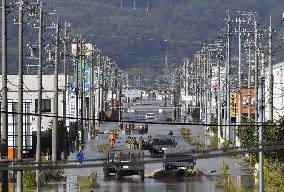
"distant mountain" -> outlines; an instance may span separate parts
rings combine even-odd
[[[282,12],[284,11],[284,0],[78,0],[48,0],[45,5],[57,10],[61,21],[65,20],[71,23],[74,30],[81,33],[88,41],[93,42],[106,54],[114,58],[120,66],[131,71],[141,71],[152,72],[165,66],[165,56],[167,56],[169,66],[178,65],[183,57],[192,57],[190,56],[203,45],[199,42],[205,42],[217,36],[219,29],[224,27],[222,20],[226,15],[226,10],[236,11],[240,10],[245,11],[254,11],[258,12],[258,19],[260,24],[264,27],[268,27],[268,14],[273,13],[273,24],[277,30],[282,29],[284,25],[281,21]]]

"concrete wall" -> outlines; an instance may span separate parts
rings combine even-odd
[[[31,102],[31,107],[29,110],[30,113],[35,113],[35,109],[36,105],[35,102],[38,96],[37,89],[38,83],[38,79],[37,75],[24,75],[24,90],[23,97],[24,95],[24,100],[27,100]],[[54,76],[52,75],[43,75],[43,94],[42,98],[47,99],[51,101],[51,111],[49,112],[43,112],[43,115],[51,115],[53,114],[52,107],[53,109],[54,87]],[[8,98],[9,102],[19,103],[18,102],[18,76],[16,75],[8,75]],[[59,75],[58,80],[59,95],[58,102],[59,100],[58,107],[58,115],[61,116],[63,115],[63,101],[64,79],[64,75]],[[49,123],[52,118],[48,117],[42,117],[42,131],[44,131],[48,128],[50,123]],[[35,116],[31,116],[31,131],[36,131],[36,118]],[[69,104],[67,107],[67,117],[69,114]],[[69,103],[68,100],[69,100],[67,95],[67,103]],[[0,89],[2,89],[2,85],[0,85]],[[2,78],[1,75],[0,78]]]
[[[274,79],[273,88],[273,106],[274,104],[273,116],[274,120],[280,119],[279,118],[279,117],[284,115],[284,62],[276,64],[273,67],[273,75]],[[265,116],[267,120],[268,114],[268,86],[269,84],[268,79],[268,69],[266,69],[265,88]]]

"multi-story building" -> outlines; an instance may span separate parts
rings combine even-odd
[[[284,62],[283,62],[273,65],[273,118],[274,120],[278,120],[280,117],[284,115]],[[268,88],[269,82],[268,73],[268,69],[266,69],[265,88],[265,117],[267,120],[268,114],[268,96],[269,92]]]
[[[23,94],[23,110],[24,114],[23,119],[24,124],[23,135],[23,141],[24,151],[32,149],[32,132],[37,130],[37,117],[32,114],[36,113],[38,105],[37,106],[38,96],[38,75],[24,75],[23,80],[24,81],[23,86],[24,91]],[[8,145],[10,148],[18,146],[17,145],[18,119],[17,109],[18,103],[18,75],[8,75],[7,79],[8,79],[7,87],[8,89],[8,112],[15,112],[8,114]],[[43,75],[42,106],[42,125],[41,130],[46,131],[50,126],[50,122],[52,119],[52,117],[46,117],[52,115],[53,111],[54,87],[54,75]],[[64,75],[59,75],[58,80],[59,95],[58,96],[58,115],[63,117],[63,105],[64,81]],[[69,115],[68,108],[67,106],[67,116]],[[67,103],[69,103],[68,100],[69,100],[67,95]],[[0,90],[2,89],[2,85],[0,85]]]

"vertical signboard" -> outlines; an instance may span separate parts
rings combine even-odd
[[[75,92],[71,91],[70,98],[70,118],[71,116],[70,122],[76,122],[76,110],[77,112],[76,105],[76,97]]]
[[[247,87],[243,87],[242,90],[242,114],[248,114],[249,104],[248,89]],[[254,88],[252,88],[251,91],[251,98],[252,114],[256,113],[255,112],[254,101],[255,101],[254,94]],[[238,110],[238,105],[239,101],[237,96],[236,101],[237,105],[236,112],[238,112],[239,108]]]
[[[236,117],[236,100],[237,94],[235,93],[230,93],[230,109],[231,117]]]
[[[85,83],[84,87],[85,89],[86,95],[89,95],[90,87],[90,81],[89,83],[90,76],[89,78],[90,72],[90,60],[93,59],[89,57],[91,57],[93,48],[91,43],[90,45],[88,42],[88,44],[84,44],[84,48],[83,46],[82,51],[81,50],[80,44],[72,44],[72,54],[75,59],[73,61],[77,67],[78,74],[77,78],[80,83],[81,77],[82,74]],[[83,69],[83,71],[80,70]]]

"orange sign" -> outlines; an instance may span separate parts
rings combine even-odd
[[[243,87],[241,91],[242,91],[242,114],[248,114],[249,104],[249,100],[248,89],[247,87]],[[255,100],[254,95],[254,88],[251,88],[251,98],[252,114],[256,113],[255,112],[255,109],[254,104]],[[237,95],[236,100],[236,113],[238,113],[239,99]]]

